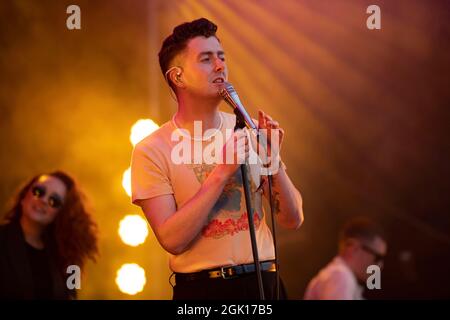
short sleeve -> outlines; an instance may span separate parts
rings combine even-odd
[[[163,154],[156,149],[143,145],[138,144],[133,151],[131,162],[131,179],[132,201],[135,205],[140,200],[147,199],[163,195],[174,194],[173,189],[169,179],[168,169]]]

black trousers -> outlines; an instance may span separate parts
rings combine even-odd
[[[198,280],[188,281],[177,283],[173,288],[173,300],[228,300],[232,299],[237,300],[259,300],[259,293],[256,273],[250,273],[232,279],[214,278],[209,278]],[[276,279],[276,272],[262,272],[263,284],[265,296],[265,300],[277,300]],[[280,278],[280,300],[285,300],[287,297],[283,283]]]

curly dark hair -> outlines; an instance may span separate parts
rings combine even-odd
[[[51,176],[60,180],[65,184],[67,191],[63,206],[60,209],[54,221],[48,226],[44,235],[44,240],[53,254],[59,269],[65,271],[68,265],[77,265],[82,269],[87,259],[95,261],[98,254],[97,235],[98,229],[86,207],[86,197],[72,177],[63,171],[56,171],[46,174],[40,174],[35,176],[19,190],[13,199],[11,208],[4,217],[5,222],[19,221],[22,214],[22,207],[21,202],[35,182],[43,175]]]
[[[166,73],[173,58],[185,49],[189,40],[198,36],[203,36],[207,38],[213,36],[219,40],[216,35],[217,25],[205,18],[201,18],[196,20],[179,25],[174,28],[172,34],[167,37],[163,42],[162,46],[158,55],[159,57],[159,62],[163,76]]]

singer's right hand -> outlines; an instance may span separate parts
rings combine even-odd
[[[249,155],[249,145],[247,133],[245,130],[239,129],[233,133],[223,146],[221,158],[223,163],[219,165],[225,174],[230,178],[237,170],[241,164],[245,163],[245,161]]]

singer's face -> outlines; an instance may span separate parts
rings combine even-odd
[[[207,38],[200,36],[189,40],[184,56],[183,71],[183,80],[189,93],[200,96],[217,97],[220,99],[218,95],[218,90],[222,87],[224,82],[227,81],[228,72],[225,60],[225,53],[220,43],[216,37],[211,37]]]

